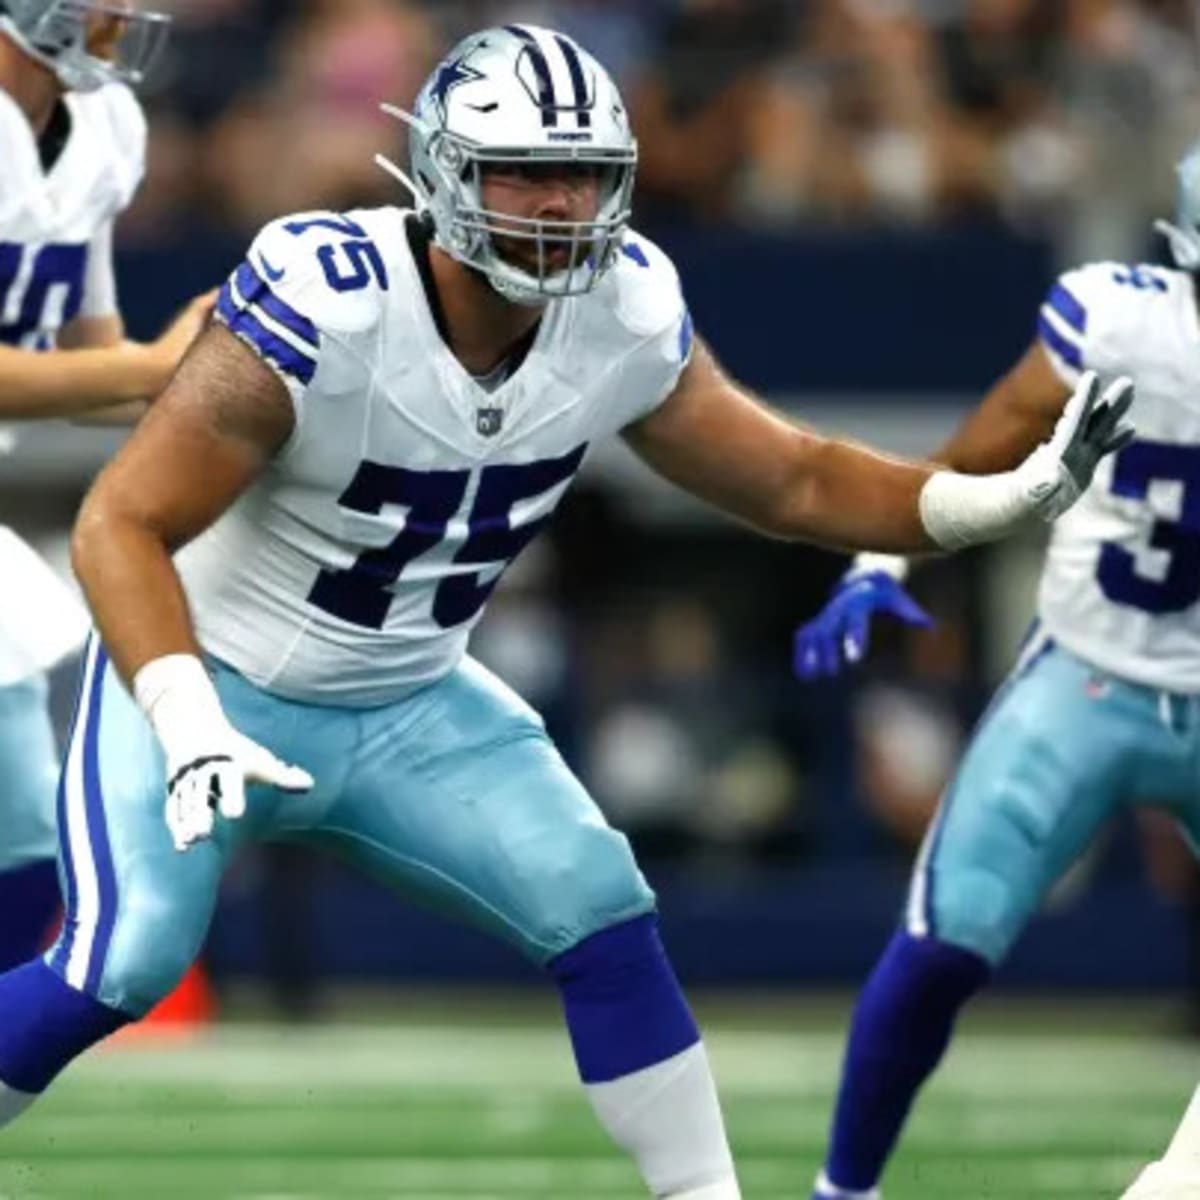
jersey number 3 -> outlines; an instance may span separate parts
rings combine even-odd
[[[1149,547],[1167,558],[1165,569],[1158,578],[1140,571],[1137,556],[1114,542],[1102,545],[1097,579],[1108,600],[1156,615],[1183,611],[1200,600],[1200,447],[1138,440],[1120,451],[1115,461],[1112,486],[1113,494],[1131,500],[1146,501],[1151,483],[1158,481],[1180,485],[1179,518],[1157,520],[1153,524],[1149,539]]]
[[[376,515],[388,504],[408,509],[403,529],[388,545],[364,552],[349,571],[321,571],[307,599],[319,609],[353,624],[381,630],[393,599],[392,589],[407,566],[445,540],[451,522],[465,499],[473,472],[462,470],[415,471],[371,462],[363,462],[338,503],[353,512]],[[585,443],[563,457],[516,465],[496,465],[483,468],[467,524],[467,534],[452,561],[467,568],[444,578],[435,591],[432,614],[438,625],[447,629],[471,620],[481,609],[507,567],[550,519],[551,512],[514,527],[512,517],[515,505],[542,495],[570,480],[578,470],[587,448]]]

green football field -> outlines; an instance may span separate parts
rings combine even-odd
[[[144,1043],[106,1050],[77,1065],[51,1096],[0,1138],[0,1197],[262,1197],[415,1197],[431,1200],[639,1197],[637,1177],[596,1128],[574,1081],[566,1043],[553,1023],[539,1019],[491,1024],[422,1010],[422,1017],[297,1029],[240,1024],[173,1045]],[[888,1200],[999,1200],[1115,1198],[1137,1167],[1161,1147],[1200,1074],[1200,1053],[1190,1045],[1060,1021],[1054,1032],[970,1030],[925,1099],[888,1181]],[[804,1197],[820,1156],[840,1047],[835,1026],[793,1032],[776,1020],[765,1030],[744,1019],[710,1022],[709,1036],[748,1200]]]

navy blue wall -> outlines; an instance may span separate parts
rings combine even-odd
[[[974,226],[926,235],[834,232],[770,236],[731,231],[657,231],[657,240],[675,258],[697,326],[739,378],[767,392],[955,392],[974,391],[1001,373],[1031,337],[1036,308],[1052,272],[1049,246],[988,226]],[[190,294],[215,285],[237,262],[246,247],[226,238],[196,234],[184,247],[124,251],[121,263],[123,301],[131,329],[143,337],[158,328],[164,316]]]

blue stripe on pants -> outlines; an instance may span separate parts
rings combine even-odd
[[[117,887],[104,809],[98,759],[98,744],[101,714],[101,693],[109,659],[102,645],[98,651],[90,698],[84,750],[84,783],[89,836],[96,870],[99,900],[96,930],[86,977],[85,992],[96,995],[112,935],[117,909]]]
[[[63,900],[66,914],[61,934],[50,960],[51,967],[60,974],[64,974],[74,941],[74,923],[72,917],[78,900],[74,866],[68,829],[66,785],[70,748],[75,739],[85,700],[84,690],[95,633],[89,636],[79,665],[79,675],[71,726],[62,760],[57,791],[56,817],[63,878]]]
[[[112,934],[117,912],[117,886],[102,794],[98,754],[101,713],[101,697],[109,657],[94,637],[86,655],[79,708],[63,771],[60,833],[66,877],[67,914],[60,940],[49,963],[75,989],[93,991],[98,988]]]

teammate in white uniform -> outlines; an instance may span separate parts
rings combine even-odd
[[[156,14],[118,16],[99,5],[0,0],[0,421],[54,417],[121,416],[113,407],[154,396],[162,388],[203,320],[205,305],[198,305],[157,344],[142,347],[124,340],[113,275],[112,230],[115,217],[129,204],[143,174],[146,130],[142,112],[128,85],[140,79],[167,24]],[[0,969],[14,966],[34,953],[58,905],[54,803],[58,761],[45,702],[45,670],[81,645],[88,625],[83,609],[50,569],[10,530],[0,525],[0,574],[5,582],[0,617]]]
[[[1066,273],[1052,286],[1041,309],[1035,344],[935,458],[959,471],[991,471],[1018,461],[1054,422],[1084,369],[1127,373],[1137,379],[1137,439],[1100,464],[1090,490],[1053,528],[1040,585],[1037,620],[1014,669],[980,724],[918,858],[903,929],[894,936],[862,994],[852,1025],[829,1154],[816,1197],[872,1197],[918,1088],[940,1062],[960,1008],[988,979],[1049,890],[1119,807],[1136,803],[1168,806],[1200,845],[1196,765],[1200,733],[1200,319],[1194,270],[1200,265],[1200,150],[1199,146],[1182,162],[1180,216],[1170,231],[1179,269],[1098,262]],[[871,613],[885,610],[917,624],[928,620],[900,586],[906,562],[865,555],[847,574],[823,613],[797,636],[797,668],[811,678],[862,658]]]
[[[75,535],[75,562],[97,620],[65,773],[64,863],[71,905],[64,936],[48,957],[0,977],[0,1122],[23,1110],[73,1056],[153,1003],[186,968],[204,936],[225,862],[246,839],[296,837],[335,847],[405,891],[511,940],[558,983],[583,1080],[602,1123],[634,1157],[653,1195],[727,1200],[739,1194],[705,1050],[658,938],[652,896],[629,851],[547,740],[540,718],[465,652],[468,634],[502,571],[550,516],[595,439],[621,432],[648,462],[672,480],[768,533],[901,551],[965,544],[1062,511],[1089,480],[1098,458],[1130,435],[1120,422],[1132,392],[1124,380],[1098,402],[1095,377],[1084,382],[1051,441],[1013,472],[977,480],[888,459],[793,428],[726,380],[694,335],[672,263],[627,227],[636,151],[620,96],[603,69],[571,40],[538,27],[510,26],[467,38],[437,69],[410,114],[413,187],[422,209],[299,215],[268,226],[222,293],[214,325],[85,503]]]

